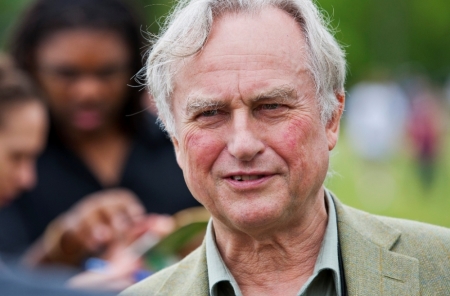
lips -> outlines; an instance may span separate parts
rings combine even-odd
[[[239,172],[231,173],[223,177],[226,183],[232,190],[236,190],[242,192],[257,190],[261,190],[266,187],[277,174],[265,172],[257,171],[259,172]]]
[[[264,177],[264,175],[234,175],[230,178],[236,181],[250,181],[260,179]]]
[[[78,110],[74,113],[73,120],[73,121],[76,127],[83,130],[90,130],[95,129],[99,126],[100,126],[102,121],[101,116],[102,118],[101,113],[99,110],[95,109],[80,109],[82,110]]]
[[[227,179],[234,182],[236,181],[239,182],[251,181],[255,181],[267,178],[277,174],[270,171],[262,170],[257,170],[247,171],[241,170],[237,171],[237,170],[222,175],[222,178]]]

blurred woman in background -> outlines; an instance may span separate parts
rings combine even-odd
[[[22,191],[33,188],[36,182],[35,161],[39,153],[43,150],[45,142],[44,141],[47,131],[47,116],[44,104],[35,93],[30,83],[19,73],[13,70],[13,66],[10,60],[4,55],[0,55],[0,207],[10,204]]]
[[[29,253],[28,259],[33,265],[45,262],[58,262],[78,264],[86,257],[98,254],[134,232],[136,228],[145,229],[157,225],[165,225],[170,229],[170,219],[162,215],[145,216],[145,212],[171,214],[185,208],[198,205],[187,189],[181,172],[176,163],[171,143],[155,124],[155,118],[142,111],[139,89],[127,86],[132,82],[131,77],[140,70],[142,45],[140,26],[131,10],[119,0],[37,0],[22,18],[10,45],[10,51],[19,67],[30,75],[44,93],[50,114],[50,131],[46,147],[37,164],[38,185],[3,212],[0,219],[15,226],[0,232],[0,247],[12,251],[27,247],[47,230],[43,240],[37,242]]]

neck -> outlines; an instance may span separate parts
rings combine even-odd
[[[323,197],[324,191],[320,190],[322,198],[315,198],[313,206],[303,215],[299,214],[297,223],[290,223],[291,227],[285,229],[280,227],[277,231],[263,237],[255,237],[250,234],[241,232],[237,233],[229,230],[220,221],[214,220],[214,228],[218,248],[225,263],[233,275],[244,295],[295,295],[312,274],[322,243],[325,234],[328,218],[325,202]]]

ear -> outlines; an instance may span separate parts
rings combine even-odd
[[[338,101],[338,106],[334,112],[332,118],[327,122],[326,127],[326,134],[328,142],[328,148],[330,152],[334,148],[337,143],[338,138],[339,134],[340,121],[342,114],[344,110],[345,102],[345,94],[343,93],[337,93],[336,97]]]
[[[174,136],[172,136],[171,139],[174,146],[175,153],[177,162],[180,168],[183,170],[181,151],[180,148],[179,143],[176,137]]]

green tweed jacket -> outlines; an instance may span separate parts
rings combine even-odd
[[[446,296],[450,295],[450,229],[405,220],[375,216],[346,206],[335,200],[338,220],[338,229],[344,265],[348,294],[365,296],[376,295],[439,295]],[[209,295],[205,245],[204,244],[180,262],[154,275],[124,291],[120,296],[148,295],[169,296],[205,296]]]

